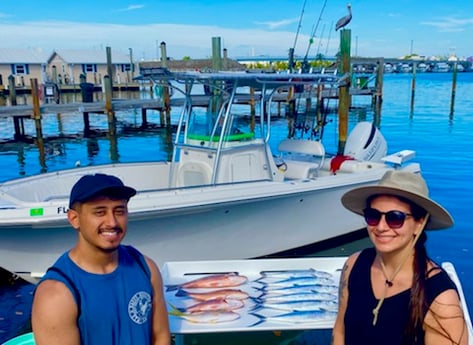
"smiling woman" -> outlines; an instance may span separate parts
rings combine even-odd
[[[448,228],[454,224],[450,214],[441,205],[430,199],[427,185],[421,175],[408,172],[392,171],[385,174],[378,185],[353,189],[342,196],[342,203],[346,208],[357,214],[363,214],[366,221],[369,237],[374,247],[354,254],[347,259],[340,279],[340,298],[339,311],[334,328],[334,344],[385,344],[394,345],[409,344],[424,345],[437,344],[447,340],[455,344],[468,344],[467,327],[456,285],[442,268],[428,257],[425,246],[426,236],[424,230]]]

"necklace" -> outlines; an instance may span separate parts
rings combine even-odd
[[[399,272],[404,263],[407,258],[407,254],[405,258],[403,257],[402,261],[400,263],[397,267],[397,268],[390,279],[387,274],[386,268],[382,259],[379,256],[379,259],[383,274],[385,278],[385,284],[388,288],[393,286],[393,281],[395,277]]]
[[[379,311],[386,297],[387,292],[388,288],[393,286],[393,281],[395,277],[399,272],[406,261],[420,236],[420,232],[415,237],[411,245],[407,247],[398,265],[394,271],[392,276],[388,277],[384,263],[381,257],[379,257],[380,264],[382,269],[385,280],[384,288],[383,293],[376,307],[372,310],[373,316],[373,326],[375,326],[377,322]],[[420,231],[423,231],[428,219],[428,213],[425,217]]]
[[[378,302],[377,306],[372,312],[374,316],[373,321],[373,326],[376,325],[379,311],[386,297],[387,292],[388,288],[393,287],[393,281],[395,277],[399,272],[411,253],[411,249],[413,249],[415,245],[416,239],[414,239],[412,246],[407,247],[405,251],[401,260],[390,278],[388,277],[384,263],[381,257],[379,257],[379,260],[385,280],[385,282],[382,296]]]

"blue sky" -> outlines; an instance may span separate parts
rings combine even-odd
[[[305,0],[288,0],[152,0],[131,2],[119,0],[99,0],[63,1],[41,0],[1,0],[0,15],[1,48],[43,48],[47,50],[71,48],[86,49],[99,49],[107,46],[125,52],[132,48],[136,59],[155,60],[159,55],[159,42],[166,42],[168,56],[179,59],[185,56],[200,58],[211,56],[211,37],[221,37],[223,47],[227,48],[229,57],[263,55],[287,55],[288,49],[294,47],[297,55],[304,56],[309,46],[309,38],[315,30],[315,40],[308,51],[310,56],[320,53],[332,56],[338,51],[339,33],[334,31],[334,23],[341,17],[347,14],[347,0],[327,0],[324,10],[320,17],[325,0]],[[378,0],[352,0],[353,19],[347,28],[351,29],[352,43],[352,54],[361,56],[396,57],[412,53],[427,55],[468,57],[473,55],[473,1],[413,0],[382,1]],[[302,21],[296,41],[296,35],[303,7]]]

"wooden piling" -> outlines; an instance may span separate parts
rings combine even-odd
[[[35,123],[36,135],[36,143],[38,147],[39,152],[39,156],[40,166],[42,167],[42,171],[46,171],[45,157],[45,153],[43,136],[41,120],[41,113],[39,96],[38,81],[35,77],[34,79],[30,79],[31,90],[33,107],[33,112],[32,117]]]
[[[84,128],[83,136],[87,138],[88,137],[90,136],[91,130],[90,132],[90,127],[89,112],[83,112],[83,116]]]
[[[255,93],[255,89],[256,88],[252,87],[250,89],[250,131],[254,133],[256,126],[256,110]],[[278,106],[280,106],[280,102],[279,101]]]
[[[414,62],[412,68],[412,73],[411,92],[410,111],[412,116],[414,109],[415,96],[416,86],[416,70],[417,64],[418,63]]]
[[[163,110],[160,115],[161,126],[165,126],[170,127],[171,125],[171,116],[170,97],[170,93],[169,86],[165,85],[162,88],[162,94]],[[161,63],[163,68],[167,68],[167,58],[166,43],[162,41],[160,45],[161,51]]]
[[[346,82],[339,89],[339,104],[338,108],[339,122],[339,131],[338,154],[343,154],[347,138],[348,126],[348,117],[350,101],[350,96],[349,91],[351,82],[351,78],[349,77]],[[351,65],[350,60],[351,38],[351,30],[347,29],[342,29],[340,32],[340,49],[341,69],[341,73],[345,74],[350,72]]]
[[[8,77],[9,91],[9,95],[10,105],[15,106],[13,105],[17,105],[16,94],[16,92],[15,79],[13,75],[11,75]]]
[[[458,70],[457,67],[457,63],[455,60],[453,67],[452,86],[451,96],[450,111],[450,118],[452,118],[454,111],[454,106],[456,93],[457,75]]]
[[[377,62],[377,67],[375,83],[375,91],[373,97],[373,102],[375,107],[379,107],[380,108],[382,103],[383,97],[383,93],[384,71],[384,58],[380,58]]]
[[[141,113],[142,123],[141,127],[144,128],[146,128],[148,126],[147,115],[147,110],[145,108],[141,108]]]
[[[108,80],[110,76],[104,76],[105,94],[105,112],[107,116],[109,133],[112,136],[116,135],[116,121],[112,103],[112,93],[111,84]]]
[[[113,78],[114,74],[113,71],[112,58],[111,51],[111,47],[106,47],[106,51],[107,69],[107,73],[109,78],[108,81],[110,90],[114,91],[113,90]]]
[[[215,71],[221,71],[222,69],[221,45],[221,38],[219,37],[212,37],[212,69]]]

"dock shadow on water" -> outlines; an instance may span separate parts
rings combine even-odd
[[[11,338],[18,335],[31,331],[30,315],[34,289],[35,285],[12,273],[0,267],[0,299],[1,303],[0,314],[0,344],[2,344]]]

